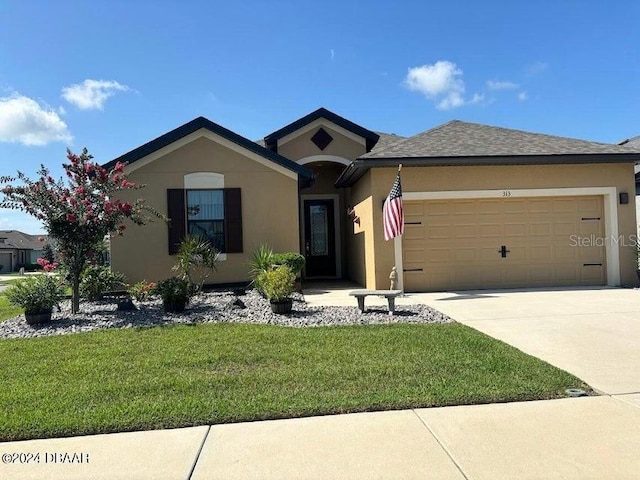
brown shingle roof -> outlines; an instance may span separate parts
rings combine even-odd
[[[639,152],[637,148],[561,137],[454,120],[381,149],[376,149],[360,158],[412,158],[445,157],[504,156],[536,155],[599,154]]]
[[[0,230],[0,239],[6,239],[1,241],[0,242],[0,248],[13,248],[22,249],[41,250],[47,242],[47,235],[31,235],[15,230]],[[44,238],[44,241],[40,241],[39,238]]]

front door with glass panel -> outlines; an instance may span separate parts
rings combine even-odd
[[[306,277],[336,277],[336,269],[335,235],[334,212],[334,200],[304,200],[304,218],[305,228],[304,245],[306,261]]]

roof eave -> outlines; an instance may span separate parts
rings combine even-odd
[[[343,188],[353,186],[370,168],[395,167],[402,163],[404,167],[412,167],[423,166],[427,167],[442,166],[487,166],[510,165],[541,165],[564,164],[613,163],[632,163],[640,160],[640,153],[617,153],[599,154],[574,154],[540,155],[496,156],[452,157],[406,157],[384,158],[358,158],[345,168],[335,183],[335,188]]]
[[[245,149],[261,156],[275,163],[296,173],[303,178],[312,178],[313,174],[309,169],[290,160],[254,142],[203,117],[199,117],[164,134],[157,138],[138,147],[103,165],[108,170],[112,169],[118,162],[129,164],[141,159],[151,154],[156,151],[173,143],[188,135],[201,129],[205,129],[222,137],[236,144]]]

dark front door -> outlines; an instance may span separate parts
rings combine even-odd
[[[336,275],[335,229],[334,218],[334,200],[304,200],[304,207],[305,249],[306,265],[306,277],[332,277]]]

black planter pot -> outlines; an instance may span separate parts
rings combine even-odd
[[[49,311],[34,313],[25,313],[25,317],[26,321],[29,325],[36,325],[49,322],[51,321],[52,314],[52,310],[47,310]]]
[[[165,313],[166,312],[176,313],[183,312],[185,309],[187,301],[186,299],[173,299],[169,300],[163,300],[163,305]]]
[[[287,314],[291,313],[292,309],[292,299],[288,298],[290,299],[285,299],[277,301],[271,300],[270,303],[272,312],[278,314]]]

